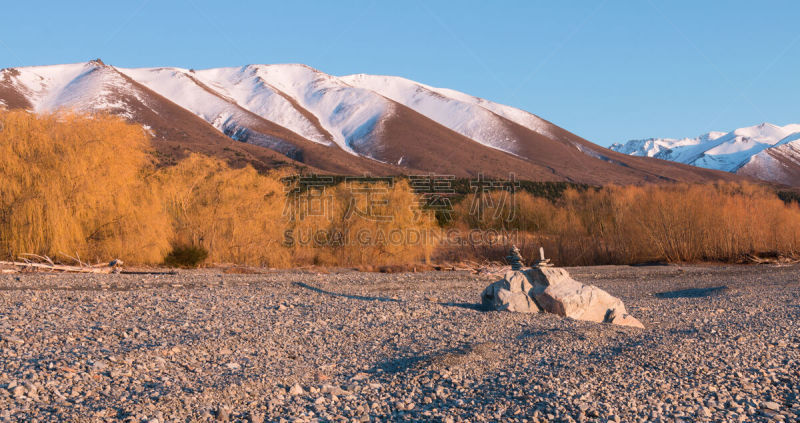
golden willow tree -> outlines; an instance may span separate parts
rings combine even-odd
[[[120,257],[133,262],[159,263],[168,249],[171,227],[155,191],[144,176],[153,170],[148,159],[148,136],[140,126],[128,124],[119,118],[105,115],[83,116],[67,113],[37,115],[22,111],[1,111],[0,116],[0,237],[0,254],[12,258],[28,253],[54,257],[79,255],[84,260],[106,260]]]
[[[327,265],[356,265],[379,266],[416,263],[430,260],[438,233],[432,213],[423,209],[422,204],[406,180],[375,182],[360,181],[356,179],[328,188],[323,192],[306,191],[298,196],[299,204],[311,204],[315,198],[323,203],[324,212],[311,215],[301,213],[290,220],[290,226],[293,231],[293,253],[306,262]]]
[[[277,176],[259,174],[256,170],[249,166],[239,169],[232,169],[223,161],[194,153],[173,167],[163,169],[158,176],[162,188],[162,198],[172,219],[175,230],[175,236],[172,241],[174,247],[194,246],[208,250],[208,260],[213,263],[230,263],[279,267],[292,265],[290,251],[282,245],[283,233],[287,223],[282,214],[284,199],[284,188]]]

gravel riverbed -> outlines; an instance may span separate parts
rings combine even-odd
[[[645,330],[570,320],[547,314],[529,315],[478,310],[480,291],[497,277],[457,272],[375,274],[350,271],[264,271],[258,274],[228,274],[218,270],[181,271],[173,275],[69,275],[33,274],[0,275],[0,420],[13,421],[362,421],[528,421],[799,421],[800,413],[800,266],[615,266],[567,268],[575,279],[598,286],[623,299],[630,313],[643,322]]]

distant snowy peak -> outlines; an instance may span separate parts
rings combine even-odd
[[[779,126],[767,122],[755,126],[740,128],[730,132],[712,132],[696,138],[673,139],[663,138],[653,138],[613,144],[610,149],[629,155],[651,157],[683,163],[705,168],[747,174],[774,181],[786,183],[786,179],[776,176],[782,172],[771,167],[785,166],[785,161],[795,161],[795,147],[785,148],[783,154],[777,154],[786,160],[780,163],[774,158],[777,148],[787,145],[800,143],[800,125],[794,124]],[[757,172],[752,170],[758,168]]]
[[[711,132],[695,138],[672,139],[670,138],[654,138],[631,140],[625,143],[615,143],[609,148],[615,151],[630,155],[648,157],[656,157],[665,151],[680,147],[700,145],[717,139],[725,135],[725,132]]]

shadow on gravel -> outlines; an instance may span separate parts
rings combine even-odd
[[[368,373],[375,374],[379,371],[386,374],[390,374],[399,373],[415,367],[421,363],[429,359],[429,356],[423,355],[418,355],[416,356],[407,356],[385,361],[377,364],[372,368],[366,371]]]
[[[444,306],[453,307],[457,307],[477,311],[488,311],[483,308],[481,304],[469,303],[464,303],[444,302],[440,302],[439,305]]]
[[[295,282],[294,285],[303,288],[308,289],[315,292],[332,296],[358,300],[365,301],[370,301],[393,302],[400,303],[401,301],[397,299],[382,297],[366,296],[347,294],[338,293],[321,289],[322,288],[315,287],[302,282]]]
[[[688,289],[658,293],[654,294],[657,298],[667,299],[678,298],[700,298],[723,293],[728,290],[728,286],[717,286],[719,287],[699,288]]]
[[[634,263],[629,266],[634,267],[652,267],[657,266],[661,267],[666,266],[670,266],[670,263],[663,261],[646,261],[648,262]]]
[[[502,345],[494,342],[480,342],[459,347],[449,348],[425,354],[413,354],[384,361],[377,364],[366,372],[391,374],[403,372],[409,370],[423,371],[427,369],[454,368],[473,362],[498,362],[503,353]]]

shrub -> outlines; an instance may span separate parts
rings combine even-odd
[[[170,267],[178,267],[195,268],[201,265],[208,257],[208,251],[203,247],[191,245],[181,245],[173,247],[173,248],[164,259],[164,264]]]

